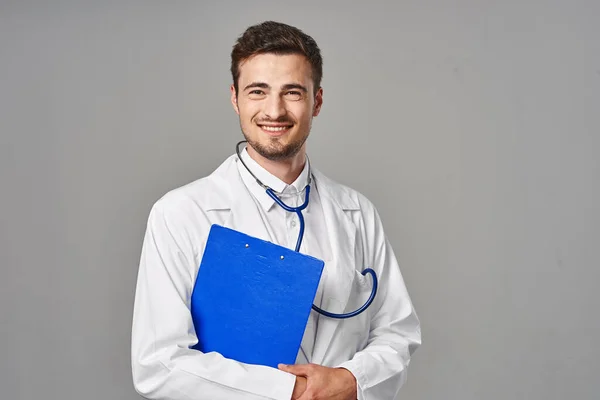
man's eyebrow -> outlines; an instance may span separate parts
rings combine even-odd
[[[267,83],[261,82],[253,82],[249,84],[243,89],[244,91],[250,88],[256,87],[258,88],[269,89],[270,87]]]
[[[299,89],[305,93],[309,92],[308,91],[306,87],[302,85],[298,84],[286,84],[281,87],[282,90]]]

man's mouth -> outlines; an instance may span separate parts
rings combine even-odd
[[[262,130],[270,134],[278,134],[283,133],[292,128],[294,124],[257,124]]]
[[[258,125],[263,129],[269,131],[276,132],[285,130],[290,128],[291,126],[288,125],[284,126],[276,126],[262,125]]]

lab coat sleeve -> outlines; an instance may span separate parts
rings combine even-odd
[[[370,308],[370,327],[367,345],[363,350],[356,353],[352,359],[339,365],[353,373],[357,381],[358,400],[385,400],[396,399],[401,386],[405,383],[411,355],[421,344],[420,323],[409,296],[398,264],[391,246],[384,233],[381,221],[376,210],[372,207],[372,212],[366,220],[365,225],[366,232],[364,236],[373,246],[372,256],[368,257],[372,262],[378,277],[379,289],[374,302]]]
[[[234,400],[265,399],[290,400],[295,382],[295,376],[270,367],[244,364],[223,357],[217,353],[205,353],[189,348],[198,342],[189,308],[195,268],[194,242],[186,232],[185,216],[174,207],[162,207],[159,200],[151,211],[143,244],[136,289],[132,331],[132,367],[134,387],[139,394],[150,399],[180,400],[221,399]]]

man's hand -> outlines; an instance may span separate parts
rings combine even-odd
[[[300,376],[296,376],[296,382],[293,390],[292,399],[293,400],[299,399],[304,392],[306,391],[307,383],[307,379],[304,377]]]
[[[296,383],[292,397],[292,400],[307,400],[311,399],[320,400],[357,400],[356,384],[356,380],[353,374],[345,368],[329,368],[315,364],[293,365],[286,365],[280,364],[279,369],[297,376]]]

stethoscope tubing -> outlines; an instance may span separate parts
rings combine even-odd
[[[273,189],[264,184],[255,176],[242,159],[239,146],[246,141],[240,141],[236,147],[236,151],[238,158],[246,169],[254,178],[259,185],[265,189],[267,194],[281,207],[286,211],[296,213],[299,219],[300,226],[299,233],[295,249],[296,253],[300,251],[305,229],[305,221],[302,212],[309,204],[311,178],[310,173],[310,163],[309,166],[309,176],[307,185],[305,189],[305,198],[304,203],[297,207],[291,207],[283,202],[277,195]],[[378,280],[375,272],[372,268],[368,268],[362,271],[362,275],[366,276],[367,273],[371,275],[373,282],[373,287],[369,298],[361,307],[354,311],[347,313],[338,314],[329,312],[320,308],[313,304],[312,309],[320,314],[330,318],[339,319],[345,319],[357,316],[363,312],[371,305],[375,298],[378,288]]]
[[[310,185],[307,185],[305,189],[305,199],[303,204],[298,207],[291,207],[286,204],[277,196],[272,188],[268,188],[266,191],[269,196],[280,206],[287,212],[293,212],[297,214],[300,224],[299,233],[295,249],[296,253],[300,251],[301,244],[303,240],[305,225],[304,218],[302,212],[308,205],[310,192]]]

